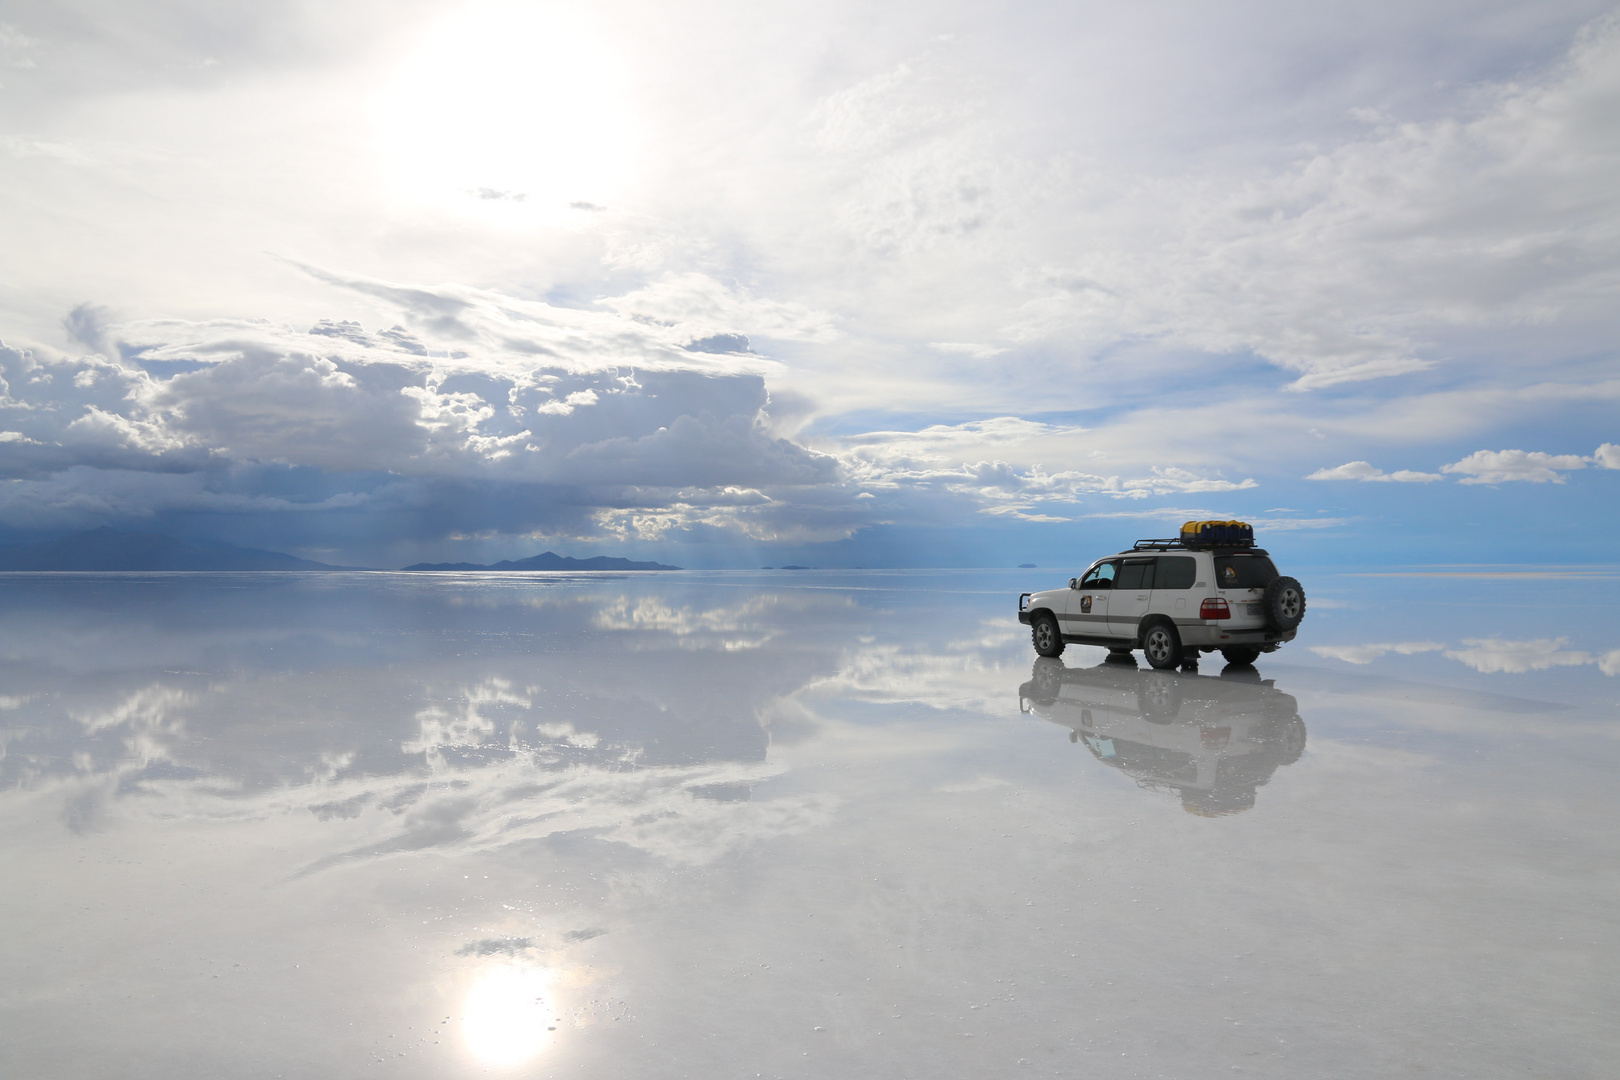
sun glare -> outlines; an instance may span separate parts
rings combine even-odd
[[[480,976],[469,991],[464,1008],[464,1034],[471,1053],[486,1066],[497,1067],[515,1065],[538,1054],[549,1042],[556,1018],[547,975],[543,970],[508,965],[491,970]]]
[[[399,195],[417,201],[548,219],[611,203],[627,177],[633,146],[622,67],[612,53],[586,28],[557,13],[505,2],[476,4],[435,25],[399,66],[377,102],[375,117],[381,155],[389,183]]]

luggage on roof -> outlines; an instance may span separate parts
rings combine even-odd
[[[1253,529],[1250,524],[1235,520],[1212,520],[1208,521],[1188,521],[1182,527],[1180,537],[1183,544],[1188,547],[1234,546],[1252,546],[1254,541]]]

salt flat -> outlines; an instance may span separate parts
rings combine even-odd
[[[1619,944],[1620,648],[1615,577],[1368,577],[1299,571],[1313,603],[1298,640],[1251,670],[1164,673],[1103,663],[1103,651],[1072,646],[1060,661],[1037,661],[1014,614],[1017,594],[1068,574],[1041,570],[502,575],[304,574],[0,574],[0,1073],[22,1077],[612,1076],[617,1077],[1357,1076],[1598,1076],[1620,1055],[1612,958]]]

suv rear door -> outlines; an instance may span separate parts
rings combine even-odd
[[[1226,625],[1227,629],[1258,629],[1266,625],[1261,603],[1264,587],[1280,575],[1268,555],[1255,553],[1218,554],[1214,558],[1215,586],[1229,602],[1232,618]]]
[[[1167,555],[1159,557],[1155,571],[1152,596],[1149,611],[1166,615],[1179,623],[1200,618],[1199,607],[1203,589],[1196,596],[1192,591],[1199,577],[1197,558],[1191,555]]]
[[[1135,639],[1140,619],[1149,612],[1156,559],[1152,557],[1127,558],[1122,560],[1109,605],[1108,624],[1111,636]]]

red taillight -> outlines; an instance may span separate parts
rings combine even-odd
[[[1227,619],[1231,617],[1230,608],[1225,598],[1205,598],[1200,605],[1200,619]]]

